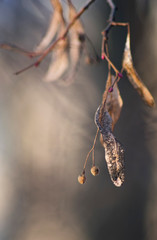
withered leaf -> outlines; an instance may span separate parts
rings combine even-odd
[[[51,4],[52,4],[54,10],[52,14],[52,15],[47,32],[46,33],[39,45],[37,46],[35,50],[36,52],[40,52],[46,48],[47,47],[48,47],[51,42],[56,35],[59,30],[61,26],[65,26],[65,20],[64,20],[62,7],[59,1],[53,0],[51,0]]]
[[[58,80],[66,71],[69,65],[68,52],[67,54],[68,39],[66,38],[64,39],[59,41],[54,50],[52,53],[51,60],[48,70],[44,78],[44,81],[49,82]],[[49,27],[45,36],[39,45],[37,46],[36,51],[39,52],[46,48],[51,43],[55,36],[58,38],[59,37],[63,34],[66,28],[66,23],[63,16],[63,12],[62,7],[59,1],[57,0],[51,0],[51,3],[54,9],[54,12],[51,19]]]
[[[108,77],[106,83],[106,87],[103,95],[102,104],[103,106],[105,103],[105,107],[106,109],[109,113],[112,119],[112,132],[114,128],[114,127],[120,116],[121,110],[123,105],[123,101],[121,97],[117,83],[115,84],[114,85],[113,92],[109,93],[108,92],[109,87],[112,85],[115,79],[116,78],[112,75],[111,74],[110,70],[108,73]],[[100,142],[103,146],[103,138],[101,133],[100,136]]]
[[[105,151],[105,158],[107,165],[108,169],[111,179],[115,185],[115,186],[120,187],[124,181],[124,149],[120,142],[115,138],[113,134],[111,129],[112,125],[112,120],[110,114],[109,115],[108,111],[103,111],[100,122],[100,111],[101,107],[99,107],[96,112],[95,117],[95,122],[102,136],[103,144]]]
[[[55,48],[53,52],[51,57],[51,61],[47,72],[44,78],[44,81],[49,82],[55,81],[62,77],[62,76],[66,71],[69,65],[68,54],[65,46],[63,40],[57,44],[57,48]]]
[[[130,33],[129,30],[127,35],[124,52],[123,56],[123,60],[122,65],[124,70],[125,70],[130,81],[133,86],[137,91],[141,97],[148,106],[153,107],[155,103],[153,98],[151,94],[145,85],[140,78],[135,69],[133,65],[133,63],[130,46]]]
[[[109,93],[107,96],[106,106],[107,110],[109,113],[112,119],[112,129],[113,131],[114,127],[120,116],[121,110],[123,105],[123,101],[121,97],[117,83],[114,85],[113,92]],[[115,77],[113,76],[111,76],[111,84],[113,84]]]
[[[54,12],[52,16],[49,24],[48,29],[45,35],[39,44],[35,49],[36,52],[40,52],[46,48],[50,44],[52,40],[55,36],[58,30],[58,26],[60,19],[60,13],[58,11],[54,11]]]
[[[79,18],[73,25],[70,30],[69,32],[70,46],[69,52],[70,62],[70,68],[68,74],[64,79],[64,82],[65,80],[67,84],[71,84],[69,83],[73,82],[74,78],[75,75],[79,66],[81,58],[84,48],[85,41],[86,37],[85,36],[85,32],[82,24]],[[69,14],[69,21],[71,22],[74,18],[76,16],[77,12],[70,0],[68,0]]]

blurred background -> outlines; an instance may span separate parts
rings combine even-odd
[[[157,239],[157,133],[157,108],[150,109],[143,103],[125,76],[119,83],[121,95],[124,103],[121,115],[115,129],[115,135],[124,145],[126,152],[125,174],[127,178],[121,188],[116,188],[111,181],[109,176],[104,158],[104,150],[97,140],[95,155],[96,163],[100,168],[100,175],[94,178],[90,173],[91,159],[89,159],[86,172],[87,182],[82,186],[77,181],[77,177],[81,173],[85,158],[92,145],[96,131],[96,127],[93,120],[96,109],[100,103],[105,86],[107,74],[107,65],[106,61],[90,66],[84,65],[83,57],[74,83],[66,87],[56,83],[47,83],[42,81],[48,67],[49,57],[37,68],[33,68],[16,77],[13,73],[30,64],[31,60],[19,54],[0,49],[0,56],[0,240],[63,240],[67,239],[74,240],[118,239],[123,240],[153,240]],[[121,1],[114,0],[118,8],[116,21],[130,22],[131,30],[131,45],[134,62],[139,74],[157,101],[157,70],[156,66],[157,58],[157,46],[156,42],[157,36],[157,0],[143,0]],[[39,43],[46,32],[52,12],[49,0],[0,0],[0,41],[15,44],[29,50],[33,50]],[[100,56],[101,48],[101,31],[105,28],[110,11],[106,1],[98,0],[83,14],[82,19],[86,31]],[[126,34],[126,29],[120,28],[114,28],[109,35],[109,45],[111,57],[116,66],[120,69]],[[85,1],[72,1],[78,9],[85,5]],[[67,8],[66,1],[62,1],[65,12]]]

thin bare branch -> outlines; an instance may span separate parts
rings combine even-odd
[[[92,148],[91,148],[86,157],[86,158],[83,169],[83,174],[85,171],[86,165],[91,152],[94,150],[97,138],[99,131],[98,127],[97,130],[94,140]],[[93,160],[92,159],[92,161],[93,161]],[[95,162],[94,163],[95,165]]]
[[[33,64],[28,66],[23,69],[16,72],[13,74],[17,75],[33,67],[34,65],[35,67],[35,63],[33,63]],[[36,66],[37,68],[37,65]]]
[[[24,49],[13,44],[7,43],[1,43],[0,46],[1,49],[3,49],[16,52],[20,53],[28,57],[32,57],[34,53],[35,52],[31,52]]]
[[[120,73],[119,72],[118,69],[117,69],[109,58],[109,55],[105,53],[107,52],[104,50],[108,49],[108,34],[112,27],[113,27],[112,22],[114,21],[115,17],[116,9],[117,9],[115,5],[112,0],[106,0],[111,9],[111,10],[108,21],[109,22],[106,28],[102,32],[102,49],[101,53],[102,59],[106,59],[109,65],[112,67],[116,74]]]
[[[105,50],[102,54],[102,59],[106,59],[109,64],[115,72],[117,75],[119,72],[119,71],[114,65],[107,55],[106,56]]]

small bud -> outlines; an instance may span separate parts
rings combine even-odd
[[[108,90],[108,92],[113,92],[113,87],[110,87]]]
[[[40,63],[41,62],[37,62],[33,65],[36,67],[38,67]]]
[[[102,55],[101,58],[103,61],[105,59],[104,55]]]
[[[119,78],[122,78],[123,77],[122,73],[119,72],[118,75]]]
[[[80,184],[84,184],[86,180],[86,178],[84,174],[82,174],[78,176],[78,181]]]
[[[93,176],[94,176],[98,175],[100,171],[98,167],[97,166],[93,166],[91,169],[91,172]]]

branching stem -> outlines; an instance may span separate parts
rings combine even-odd
[[[86,157],[86,158],[83,169],[83,174],[85,171],[86,165],[91,152],[94,150],[97,138],[99,131],[99,130],[98,128],[94,139],[94,140],[92,148],[91,148]],[[94,165],[95,165],[95,161],[93,160],[94,161]]]

